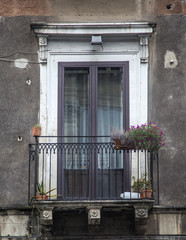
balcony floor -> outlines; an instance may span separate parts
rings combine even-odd
[[[69,201],[33,201],[34,206],[41,207],[50,207],[57,208],[65,210],[65,209],[70,210],[72,210],[81,208],[85,208],[91,206],[95,206],[107,208],[120,208],[133,207],[138,205],[142,206],[145,205],[149,207],[150,209],[153,205],[155,200],[145,199],[130,200],[132,199],[128,200],[89,200]]]

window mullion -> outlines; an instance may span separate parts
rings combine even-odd
[[[91,113],[90,120],[90,127],[91,125],[90,134],[92,136],[96,136],[97,132],[97,67],[95,66],[91,66],[90,73],[91,71],[90,78],[91,86],[90,98],[91,96],[90,102],[91,108],[90,115]]]

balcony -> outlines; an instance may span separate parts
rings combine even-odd
[[[63,203],[67,202],[71,204],[89,201],[96,202],[104,202],[104,204],[113,203],[126,202],[130,203],[146,201],[152,201],[159,205],[159,193],[158,156],[158,152],[149,152],[145,150],[127,149],[115,149],[114,145],[109,136],[83,137],[61,137],[42,136],[40,137],[35,137],[35,144],[29,144],[29,169],[28,198],[29,202],[48,203]],[[41,195],[38,200],[38,185],[42,188]],[[147,189],[152,188],[152,193],[148,197]]]

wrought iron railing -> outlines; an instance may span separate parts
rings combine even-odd
[[[41,196],[39,200],[54,201],[79,200],[106,200],[113,199],[117,200],[126,199],[128,200],[133,199],[154,199],[158,204],[159,194],[158,159],[158,153],[151,153],[145,150],[127,150],[115,149],[114,145],[109,136],[97,137],[64,137],[60,136],[56,137],[35,137],[35,144],[29,144],[29,185],[28,194],[29,202],[33,200],[38,200],[38,191],[40,187]],[[148,189],[152,189],[151,196],[148,195]]]

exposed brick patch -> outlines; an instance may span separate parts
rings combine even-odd
[[[10,16],[29,15],[42,15],[46,16],[47,15],[51,15],[51,1],[49,0],[44,0],[40,1],[36,0],[1,0],[0,15],[3,16]]]

